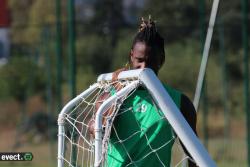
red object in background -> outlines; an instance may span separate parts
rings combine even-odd
[[[10,9],[9,11],[7,1],[9,0],[0,0],[0,27],[9,27],[10,25]]]

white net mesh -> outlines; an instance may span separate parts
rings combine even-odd
[[[183,166],[182,160],[190,158],[186,156],[183,158],[183,152],[179,142],[175,142],[176,136],[164,115],[157,106],[149,94],[144,88],[139,87],[131,92],[119,98],[104,112],[102,122],[103,128],[102,149],[101,158],[99,166],[116,167],[124,166],[129,167],[135,166],[139,167],[160,166],[166,167],[171,166]],[[96,112],[102,103],[130,83],[132,81],[117,81],[115,82],[111,82],[99,83],[97,88],[90,93],[86,98],[82,98],[80,102],[76,105],[72,111],[65,115],[65,126],[64,124],[65,132],[63,135],[65,140],[63,149],[65,154],[61,157],[64,162],[64,166],[80,166],[85,167],[94,166],[94,153],[95,149],[94,142],[94,119],[96,115]]]

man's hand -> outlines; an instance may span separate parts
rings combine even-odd
[[[88,125],[90,134],[94,137],[95,135],[95,131],[94,127],[95,123],[95,117],[96,113],[105,100],[109,98],[110,97],[110,93],[108,92],[103,92],[97,99],[95,106],[95,111],[93,118],[89,121]],[[118,76],[120,73],[121,72],[126,70],[126,68],[122,68],[115,71],[112,76],[112,83],[116,91],[118,91],[122,89],[123,87],[119,82],[115,82],[118,80]],[[103,117],[102,124],[105,125],[106,119],[106,117],[112,115],[114,111],[114,107],[112,105],[108,110],[103,113]]]

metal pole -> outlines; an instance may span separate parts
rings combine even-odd
[[[227,78],[226,67],[225,52],[224,35],[224,27],[222,18],[219,17],[218,19],[219,33],[219,40],[220,54],[219,52],[220,58],[221,71],[222,77],[222,88],[223,98],[224,116],[225,121],[224,136],[225,140],[227,140],[229,137],[229,116],[228,99],[228,91]]]
[[[50,113],[51,115],[52,109],[52,97],[51,86],[52,88],[51,83],[51,67],[49,53],[48,42],[49,38],[48,40],[49,34],[48,29],[46,26],[44,29],[43,36],[44,40],[43,38],[44,51],[45,59],[45,64],[47,76],[47,82],[46,86],[47,90],[46,94],[47,96],[46,95],[47,103],[47,107],[48,113]]]
[[[68,0],[68,23],[69,43],[69,61],[70,79],[70,92],[71,98],[74,98],[76,95],[76,63],[75,52],[76,54],[75,45],[75,20],[74,22],[75,15],[74,0]]]
[[[208,106],[207,101],[206,82],[206,78],[204,75],[204,81],[202,85],[201,91],[201,95],[203,106],[202,119],[203,117],[202,125],[202,129],[204,136],[204,144],[208,149],[208,131],[207,124]],[[200,0],[200,5],[199,9],[200,17],[200,32],[201,48],[201,57],[203,52],[204,47],[206,34],[205,22],[205,0]],[[197,105],[196,112],[198,112],[198,107]]]
[[[249,50],[248,45],[249,47],[248,40],[249,40],[248,35],[248,6],[249,8],[248,0],[243,0],[241,1],[242,5],[242,33],[244,52],[244,102],[245,108],[246,116],[247,140],[247,157],[248,167],[250,166],[250,128],[249,130],[250,124],[250,119],[249,102],[249,64],[249,60],[248,53],[249,55]]]
[[[209,22],[205,44],[203,52],[202,60],[201,64],[198,78],[197,83],[194,100],[194,104],[196,111],[198,108],[199,103],[202,87],[204,78],[206,70],[207,62],[208,59],[210,46],[213,33],[213,29],[216,18],[216,16],[219,4],[219,0],[214,0],[213,2],[211,14]]]
[[[51,77],[52,79],[51,70],[51,62],[49,52],[49,45],[48,47],[49,39],[49,35],[50,37],[48,26],[46,25],[43,31],[42,38],[42,44],[44,48],[45,62],[46,72],[47,76],[47,80],[46,89],[47,89],[46,93],[47,111],[50,116],[53,117],[52,108],[52,86]],[[50,152],[49,150],[50,158],[50,163],[53,162],[53,159],[51,158],[53,154],[53,147],[52,149],[53,143],[53,139],[51,128],[49,122],[48,123],[48,127],[49,127],[48,131],[49,139],[50,139],[49,146]]]
[[[62,96],[61,92],[62,74],[62,46],[61,29],[61,0],[56,0],[56,68],[57,66],[56,75],[56,91],[57,109],[58,113],[61,110],[62,106]]]
[[[74,21],[75,15],[74,0],[68,0],[68,18],[69,40],[69,65],[70,75],[69,73],[70,79],[70,92],[71,98],[74,98],[76,95],[76,72],[75,53],[75,23]],[[73,145],[72,147],[71,162],[72,166],[74,166],[75,167],[77,163],[77,146]],[[76,143],[77,138],[76,137],[76,132],[73,130],[71,135],[71,139],[73,143]],[[72,116],[74,117],[73,114]]]

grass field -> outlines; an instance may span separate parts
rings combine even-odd
[[[247,167],[247,148],[246,141],[241,139],[237,139],[226,141],[223,139],[215,139],[209,141],[209,151],[213,158],[217,163],[218,167]]]
[[[14,130],[10,131],[4,131],[6,132],[0,134],[0,148],[1,152],[32,152],[33,156],[33,160],[31,161],[7,162],[0,161],[0,167],[55,167],[57,162],[57,143],[50,143],[47,141],[42,141],[39,143],[25,143],[21,146],[16,149],[12,149],[13,145],[14,144],[16,139]]]
[[[245,140],[237,139],[226,141],[223,139],[218,138],[209,140],[209,147],[208,151],[216,162],[218,167],[247,167],[246,158],[246,144]],[[15,150],[15,152],[32,152],[34,157],[31,162],[0,162],[0,167],[55,167],[57,162],[56,155],[57,157],[57,144],[56,142],[52,144],[46,141],[47,142],[42,142],[38,144],[26,144]],[[3,134],[0,135],[1,139],[0,150],[4,152],[9,151],[10,145],[14,140],[13,136],[15,132],[9,132],[3,136]],[[3,138],[5,138],[5,142],[3,144]]]

